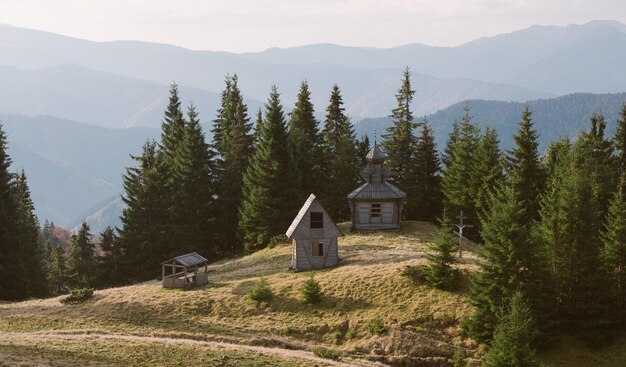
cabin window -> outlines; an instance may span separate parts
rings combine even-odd
[[[321,242],[313,242],[312,245],[312,255],[318,257],[323,257],[324,255],[324,244]]]
[[[372,203],[371,206],[371,217],[376,218],[381,216],[381,204],[379,203]]]
[[[323,228],[323,213],[321,212],[311,212],[310,215],[310,228],[312,229],[316,229]]]

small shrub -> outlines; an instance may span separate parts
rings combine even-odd
[[[61,303],[66,304],[78,304],[83,302],[93,297],[94,288],[78,288],[70,290],[70,294],[60,300]]]
[[[269,248],[273,248],[279,245],[284,244],[290,242],[285,234],[279,234],[281,235],[276,235],[270,238],[268,245]]]
[[[366,329],[373,335],[378,336],[386,332],[386,328],[384,325],[383,320],[379,317],[381,316],[377,316],[377,317],[373,319],[366,325]]]
[[[264,278],[261,278],[252,289],[248,292],[247,297],[252,300],[259,304],[263,302],[270,303],[273,297],[273,294],[271,289]]]
[[[353,340],[356,336],[356,332],[354,330],[350,330],[346,333],[346,337],[351,340],[352,338]]]
[[[453,356],[452,361],[452,367],[466,367],[466,364],[464,358],[464,353],[460,350],[456,350]]]
[[[331,349],[323,347],[314,347],[312,351],[315,356],[322,358],[338,361],[341,357],[341,353],[338,351]]]
[[[340,330],[337,330],[333,335],[333,337],[335,344],[341,344],[344,338],[344,332]]]
[[[305,303],[311,304],[320,303],[322,294],[321,288],[318,282],[317,282],[312,275],[308,280],[305,281],[301,289],[302,296]]]

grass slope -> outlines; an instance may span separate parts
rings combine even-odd
[[[484,350],[462,334],[459,324],[461,319],[469,310],[466,284],[456,293],[439,291],[427,285],[415,285],[399,273],[405,265],[423,264],[427,244],[433,240],[434,228],[430,223],[406,222],[400,231],[350,233],[346,224],[341,226],[347,236],[340,239],[340,267],[316,272],[315,277],[322,287],[323,299],[320,305],[306,305],[301,301],[300,288],[311,273],[290,273],[291,247],[286,245],[263,250],[246,257],[210,265],[210,285],[192,290],[166,290],[156,281],[125,287],[96,291],[93,299],[81,305],[63,306],[57,298],[0,305],[0,366],[16,364],[49,366],[28,358],[36,356],[46,363],[62,360],[80,365],[95,364],[105,366],[142,361],[142,365],[150,366],[194,364],[252,366],[268,364],[280,366],[303,365],[372,365],[376,362],[399,366],[446,366],[455,350],[462,349],[470,359],[478,359]],[[274,292],[274,298],[269,304],[257,305],[244,297],[260,277],[264,277]],[[344,363],[318,359],[311,351],[320,346],[339,351]],[[459,266],[465,276],[476,269],[477,256],[469,249]],[[387,331],[378,337],[367,332],[368,323],[377,316],[382,319]],[[544,358],[556,367],[559,360],[558,350]]]

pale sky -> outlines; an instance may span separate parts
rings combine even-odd
[[[334,0],[4,0],[0,0],[0,23],[42,30],[95,41],[136,40],[174,44],[193,49],[245,52],[259,51],[272,47],[285,47],[324,42],[355,46],[390,47],[410,43],[422,43],[439,46],[455,46],[480,37],[509,32],[535,24],[552,25],[582,24],[594,19],[614,19],[626,24],[626,0]]]

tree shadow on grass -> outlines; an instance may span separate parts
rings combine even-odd
[[[373,307],[372,303],[361,300],[349,298],[341,298],[333,296],[322,295],[320,302],[315,304],[307,304],[302,299],[275,294],[270,304],[272,311],[278,312],[309,313],[312,315],[319,315],[318,312],[333,311],[352,311],[360,309],[369,309]]]

